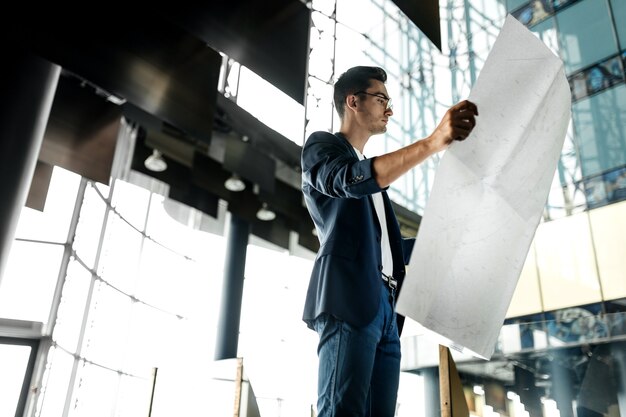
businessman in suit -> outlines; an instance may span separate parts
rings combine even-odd
[[[390,417],[394,415],[400,372],[400,333],[404,317],[395,314],[395,301],[405,275],[405,269],[414,240],[403,240],[386,190],[392,182],[433,154],[445,149],[452,141],[465,139],[473,129],[478,111],[473,103],[465,100],[450,108],[431,135],[396,151],[368,159],[363,156],[363,149],[371,136],[384,133],[393,111],[385,85],[387,74],[382,68],[358,66],[350,69],[340,76],[334,86],[334,103],[341,120],[341,127],[338,133],[314,132],[307,140],[302,151],[302,188],[308,210],[315,224],[320,242],[320,249],[315,260],[306,297],[303,320],[319,334],[318,416]]]

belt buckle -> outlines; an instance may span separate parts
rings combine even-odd
[[[392,290],[396,290],[397,288],[397,280],[393,279],[394,278],[389,278],[388,282],[389,286]]]
[[[395,279],[391,276],[385,275],[387,274],[382,273],[382,279],[387,283],[389,288],[393,290],[396,290],[397,288],[397,280]]]

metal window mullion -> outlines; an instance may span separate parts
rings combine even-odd
[[[68,265],[72,252],[72,247],[75,237],[80,214],[82,208],[87,181],[83,178],[81,178],[69,227],[56,285],[48,318],[43,330],[33,374],[31,380],[31,387],[41,387],[48,356],[49,349],[51,345],[51,338],[56,322],[63,289],[66,281]],[[37,397],[42,390],[38,389],[31,395],[29,395],[25,409],[24,416],[34,415],[36,409]]]
[[[330,82],[333,83],[336,75],[336,63],[337,41],[337,29],[338,25],[337,14],[337,1],[340,0],[335,0],[334,5],[332,16],[334,23],[333,43],[332,60],[332,71],[331,78]],[[339,130],[334,128],[334,119],[335,121],[332,104],[330,107],[331,108],[330,121],[331,131]],[[334,94],[331,98],[331,102],[334,102]],[[312,16],[311,18],[311,26],[312,24]],[[310,37],[310,30],[309,35]]]
[[[613,11],[613,6],[612,1],[606,0],[607,6],[607,8],[612,25],[612,30],[614,37],[615,37],[618,50],[618,56],[621,55],[622,49],[622,48],[618,32],[617,31],[617,25],[614,12]]]
[[[74,394],[77,374],[80,361],[79,357],[83,356],[82,349],[84,342],[86,329],[89,322],[89,318],[92,307],[93,293],[97,278],[96,272],[97,272],[107,227],[108,218],[111,211],[111,201],[115,186],[116,179],[112,179],[112,183],[109,192],[109,196],[105,199],[106,207],[105,213],[103,220],[93,268],[91,275],[89,288],[77,344],[75,349],[76,353],[73,364],[67,389],[66,397],[62,417],[68,417],[72,400]]]
[[[475,55],[473,49],[471,28],[470,7],[468,0],[464,0],[465,29],[466,30],[467,38],[468,60],[470,76],[470,88],[475,84],[476,78],[476,71],[474,63]]]
[[[448,57],[448,63],[451,74],[451,86],[452,102],[455,103],[458,101],[459,96],[457,87],[456,74],[458,66],[456,58],[458,44],[450,45],[450,40],[454,37],[454,33],[452,25],[453,21],[453,13],[454,7],[453,0],[448,0],[446,10],[446,20],[447,26],[449,47],[450,53]],[[454,62],[451,61],[452,55],[454,53]]]
[[[303,116],[303,129],[302,134],[301,141],[300,145],[303,147],[306,141],[307,112],[307,107],[309,87],[309,69],[311,49],[311,31],[313,27],[312,14],[312,5],[307,2],[303,0],[302,1],[309,9],[308,35],[307,38],[307,54],[305,66],[304,96],[304,101],[303,105],[304,109]],[[334,62],[333,65],[334,68]]]
[[[55,326],[63,290],[66,280],[69,263],[72,253],[72,248],[75,240],[77,228],[79,222],[80,214],[82,208],[87,184],[87,180],[83,177],[80,182],[79,188],[72,216],[70,223],[61,264],[58,277],[48,321],[45,326],[43,333],[47,336],[51,336]]]
[[[141,259],[143,255],[144,244],[147,237],[147,229],[152,202],[155,193],[151,192],[147,207],[142,230],[141,233],[141,239],[139,253],[137,260],[135,277],[133,289],[131,293],[131,314],[129,318],[129,324],[126,333],[126,344],[129,345],[130,341],[130,333],[132,324],[135,319],[135,314],[134,307],[139,303],[136,297],[137,291],[138,278],[140,267]],[[118,371],[118,383],[116,393],[116,399],[112,413],[114,417],[119,410],[120,390],[123,374]],[[125,350],[124,353],[126,357],[128,350]]]

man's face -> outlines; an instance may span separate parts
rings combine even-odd
[[[391,102],[385,86],[381,81],[376,80],[372,80],[370,87],[363,91],[355,93],[358,99],[358,105],[359,111],[357,116],[359,120],[369,131],[372,135],[386,132],[389,119],[393,114],[391,106]]]

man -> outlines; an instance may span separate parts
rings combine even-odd
[[[316,132],[309,137],[303,149],[302,158],[303,180],[302,187],[307,207],[317,229],[320,246],[314,265],[306,299],[303,319],[319,336],[318,417],[355,416],[385,417],[394,415],[399,381],[400,355],[399,335],[404,318],[395,314],[395,300],[405,274],[404,268],[414,240],[405,241],[401,237],[397,220],[385,190],[395,180],[433,154],[446,148],[452,141],[465,139],[475,127],[476,105],[466,100],[450,108],[434,132],[428,137],[393,152],[369,159],[363,156],[364,147],[372,135],[384,133],[393,111],[385,86],[386,74],[382,68],[358,66],[350,69],[340,76],[334,87],[334,103],[342,123],[338,133]]]

